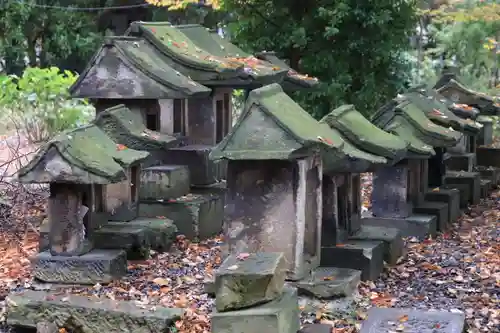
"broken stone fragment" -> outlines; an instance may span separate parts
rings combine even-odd
[[[260,252],[258,253],[250,254],[230,255],[223,263],[217,271],[215,275],[215,282],[216,308],[219,312],[242,309],[255,305],[271,301],[275,299],[281,295],[284,286],[286,273],[285,261],[283,253],[268,253]]]

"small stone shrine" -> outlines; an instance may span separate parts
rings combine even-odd
[[[94,248],[94,232],[107,223],[107,218],[128,212],[137,216],[138,188],[140,169],[140,162],[148,157],[149,153],[129,149],[114,142],[95,125],[90,125],[75,130],[60,134],[45,145],[31,162],[19,171],[18,178],[21,183],[50,183],[50,196],[48,200],[48,247],[33,258],[33,276],[45,282],[58,283],[80,283],[85,284],[106,283],[125,274],[127,265],[125,251],[121,249],[106,250]]]
[[[401,138],[409,143],[409,152],[404,160],[393,166],[377,169],[374,174],[372,197],[372,211],[373,217],[364,219],[363,223],[371,225],[381,225],[395,227],[401,230],[404,236],[412,236],[423,237],[427,234],[434,234],[436,230],[445,230],[449,220],[449,208],[447,203],[425,201],[423,195],[427,192],[428,180],[428,159],[435,154],[434,147],[449,147],[455,145],[461,137],[460,133],[453,130],[444,128],[430,121],[417,105],[407,100],[402,101],[399,97],[383,107],[373,116],[372,121],[378,127]]]
[[[399,138],[378,128],[372,124],[355,109],[353,105],[344,105],[325,116],[320,122],[328,125],[332,131],[338,132],[344,142],[343,150],[346,157],[341,162],[333,163],[331,154],[325,154],[323,173],[323,214],[321,267],[317,272],[313,272],[313,276],[326,271],[336,271],[333,267],[358,270],[362,271],[361,280],[375,280],[381,272],[383,265],[382,259],[393,264],[402,254],[402,239],[397,229],[381,227],[361,226],[361,172],[372,171],[398,162],[406,156],[408,144]],[[318,295],[325,294],[324,287],[325,283],[301,281],[297,286],[302,289],[309,287],[309,292]]]
[[[303,278],[309,269],[319,266],[322,213],[322,168],[321,149],[341,150],[343,143],[326,125],[322,126],[288,96],[284,92],[279,85],[273,84],[250,92],[242,114],[231,132],[212,152],[211,159],[226,159],[228,163],[227,185],[228,189],[226,210],[227,218],[224,232],[229,254],[245,252],[284,252],[288,279],[295,280]]]

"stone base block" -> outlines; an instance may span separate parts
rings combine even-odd
[[[300,328],[300,312],[298,304],[298,297],[296,288],[285,287],[281,297],[273,301],[257,306],[242,310],[235,311],[221,312],[213,311],[211,318],[211,331],[219,333],[262,333],[266,332],[279,333],[296,333]]]
[[[477,145],[480,146],[490,146],[493,142],[493,124],[494,122],[492,118],[487,116],[480,116],[477,118],[477,122],[481,123],[483,126],[478,136],[477,137]]]
[[[447,230],[450,221],[448,213],[449,209],[448,204],[443,202],[439,202],[423,201],[414,207],[413,212],[416,214],[427,215],[431,215],[436,216],[437,220],[437,231],[443,231]]]
[[[474,166],[476,162],[476,153],[464,153],[462,154],[449,154],[445,160],[445,163],[447,170],[466,171],[472,171]]]
[[[220,233],[222,229],[224,214],[224,210],[223,201],[220,196],[212,194],[190,194],[176,199],[161,201],[141,201],[139,212],[141,217],[154,217],[167,218],[173,221],[179,233],[184,235],[190,239],[198,239],[200,240],[208,238]]]
[[[218,182],[226,177],[227,163],[224,161],[213,161],[208,158],[212,148],[211,146],[203,145],[189,145],[171,149],[165,152],[166,158],[170,163],[178,165],[184,165],[188,166],[189,170],[191,185],[209,185]]]
[[[95,247],[101,249],[123,249],[137,251],[148,250],[152,249],[156,251],[163,252],[168,251],[174,241],[177,234],[177,228],[172,220],[164,218],[138,218],[128,222],[110,222],[105,226],[95,232],[94,241]]]
[[[488,167],[492,166],[498,168],[500,168],[500,148],[488,147],[477,147],[476,149],[476,153],[477,165],[482,166]]]
[[[450,185],[461,184],[465,184],[469,186],[470,191],[468,201],[469,203],[474,205],[479,203],[480,198],[481,194],[480,176],[479,172],[474,172],[452,171],[448,171],[445,176],[444,179],[445,184]]]
[[[437,220],[436,216],[428,215],[423,215],[413,214],[406,218],[402,219],[385,219],[372,217],[362,218],[362,224],[368,226],[375,226],[393,228],[400,230],[402,237],[416,237],[423,240],[427,235],[435,236],[437,228]]]
[[[189,168],[184,165],[160,165],[162,166],[157,166],[146,168],[141,171],[139,198],[141,200],[171,199],[179,197],[188,194],[190,190]]]
[[[488,197],[491,186],[491,180],[486,179],[482,179],[480,180],[481,192],[481,198],[485,198]]]
[[[457,220],[461,213],[460,208],[460,191],[455,188],[448,189],[443,187],[439,187],[434,189],[433,189],[425,194],[425,200],[429,202],[443,202],[448,204],[448,214],[449,220],[453,222]]]
[[[213,278],[208,278],[203,281],[204,285],[204,291],[208,296],[212,297],[215,297],[216,292],[215,279]]]
[[[283,253],[263,252],[259,252],[251,254],[243,260],[236,255],[229,255],[215,273],[216,300],[215,305],[218,312],[239,310],[271,301],[279,297],[283,291],[286,273],[286,262]]]
[[[465,332],[465,315],[462,313],[453,313],[446,311],[436,311],[418,310],[398,308],[381,308],[373,307],[368,312],[366,320],[362,323],[360,333],[407,332],[430,333],[460,333]],[[404,317],[404,322],[400,319]]]
[[[7,324],[16,327],[36,328],[38,322],[48,322],[53,323],[59,328],[63,328],[67,331],[74,332],[88,332],[96,333],[100,332],[113,333],[147,333],[170,332],[170,329],[185,311],[182,309],[148,305],[138,305],[133,301],[118,301],[107,299],[101,299],[72,295],[60,295],[39,291],[24,291],[23,293],[9,294],[7,304]]]
[[[384,259],[388,264],[392,265],[396,264],[398,259],[403,256],[404,252],[404,243],[399,229],[395,228],[380,227],[374,226],[368,226],[366,225],[361,227],[359,231],[350,237],[351,240],[361,240],[384,241]]]
[[[89,284],[93,285],[97,283],[106,284],[125,275],[127,271],[127,263],[125,250],[93,250],[81,256],[53,256],[47,251],[39,253],[32,258],[33,276],[37,279],[49,283],[76,284]]]
[[[495,189],[500,183],[500,169],[495,167],[476,166],[474,170],[475,171],[480,173],[482,179],[487,179],[491,181],[491,189]]]
[[[361,279],[364,281],[367,280],[376,280],[383,270],[384,252],[384,242],[380,241],[349,241],[344,244],[335,246],[323,247],[321,249],[321,266],[328,267],[348,268],[362,271]]]
[[[300,293],[322,299],[328,299],[338,297],[347,297],[352,296],[358,285],[361,280],[361,271],[347,268],[325,267],[320,267],[313,270],[309,276],[304,279],[289,283],[293,286],[298,288],[299,293]]]

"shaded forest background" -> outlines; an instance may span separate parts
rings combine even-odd
[[[315,116],[320,117],[334,108],[345,103],[355,104],[362,113],[370,114],[398,93],[413,85],[434,83],[445,65],[453,64],[461,68],[463,82],[473,88],[494,95],[499,94],[500,26],[500,5],[494,0],[435,1],[399,0],[361,1],[355,0],[217,0],[80,0],[77,4],[61,0],[4,0],[0,5],[0,57],[4,83],[12,84],[25,73],[26,68],[56,68],[77,73],[81,72],[106,35],[121,35],[132,21],[168,21],[174,24],[199,23],[210,29],[218,29],[233,42],[248,52],[274,51],[296,70],[317,77],[321,80],[320,87],[314,91],[298,93],[293,97]],[[25,87],[41,81],[37,76],[59,80],[64,83],[46,89],[55,89],[66,98],[63,92],[67,75],[44,71],[31,71]],[[0,107],[20,98],[33,97],[33,88],[27,88],[27,93],[0,94]]]

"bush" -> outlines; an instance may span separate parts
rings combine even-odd
[[[6,121],[25,134],[30,142],[41,142],[49,139],[61,131],[77,127],[90,121],[95,113],[94,108],[84,99],[71,99],[68,89],[76,80],[78,76],[68,71],[61,72],[58,67],[44,68],[34,68],[26,68],[22,76],[18,77],[14,75],[0,77],[0,108],[2,108],[2,115],[7,117]]]

